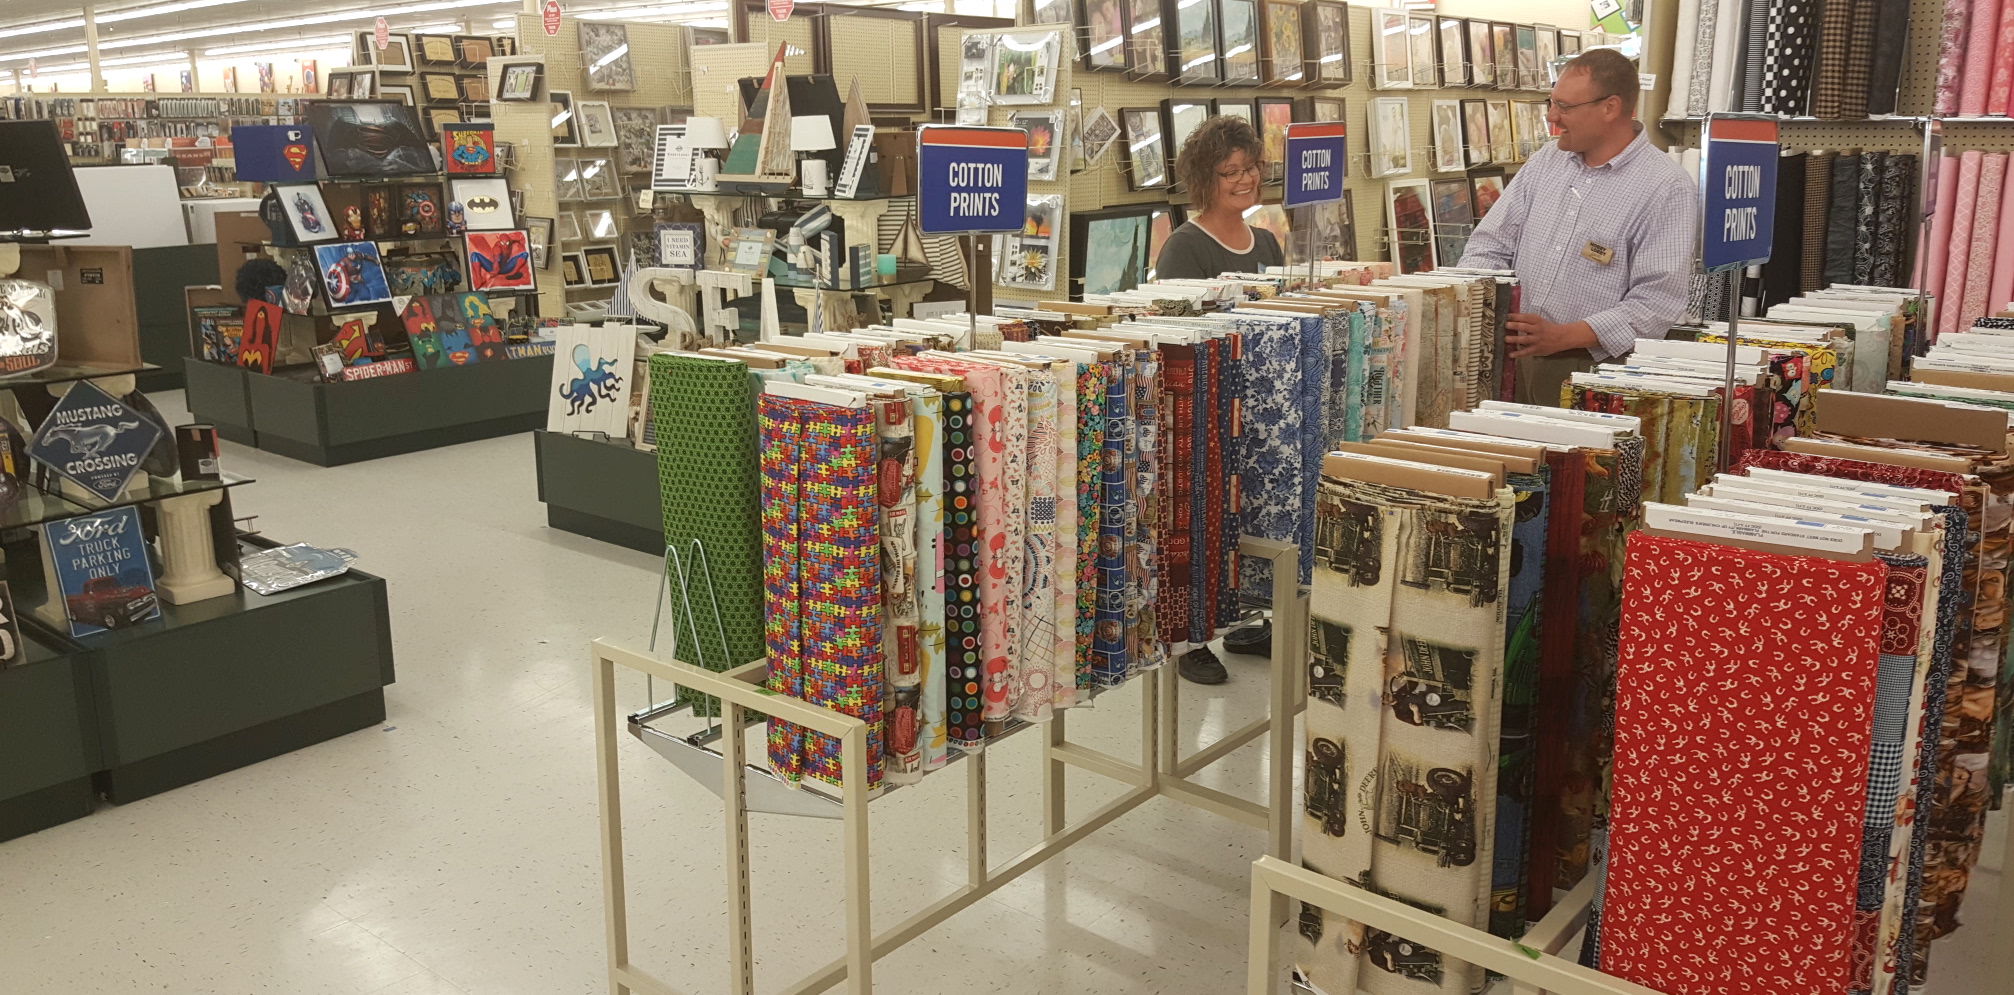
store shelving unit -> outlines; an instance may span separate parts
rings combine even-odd
[[[541,430],[533,432],[539,500],[546,505],[547,526],[647,553],[661,553],[665,546],[656,451],[637,447],[621,439],[600,439]]]

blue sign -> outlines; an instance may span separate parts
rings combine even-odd
[[[46,554],[51,557],[72,636],[84,636],[133,625],[159,617],[160,610],[139,513],[135,507],[129,506],[45,524]]]
[[[1777,121],[1718,117],[1709,120],[1702,161],[1702,185],[1704,210],[1702,260],[1705,270],[1713,273],[1767,262],[1771,255],[1776,194],[1777,166],[1780,150]]]
[[[1284,207],[1293,208],[1343,200],[1347,157],[1346,127],[1343,122],[1289,123],[1285,141],[1285,178]]]
[[[236,164],[235,173],[239,180],[279,183],[307,182],[317,178],[313,130],[305,125],[246,125],[233,127],[231,141]]]
[[[29,455],[108,502],[116,498],[136,473],[163,432],[155,423],[109,395],[89,381],[77,381],[44,420],[29,447]]]
[[[921,230],[927,234],[1021,231],[1026,219],[1028,137],[1025,129],[927,125],[919,128],[918,191]]]

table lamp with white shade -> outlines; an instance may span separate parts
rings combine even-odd
[[[831,119],[828,115],[800,115],[791,118],[791,148],[794,153],[821,153],[831,151],[837,147]],[[800,183],[803,194],[808,197],[824,197],[829,195],[829,164],[823,157],[816,155],[802,155],[800,159]]]
[[[685,140],[689,147],[699,151],[694,160],[697,172],[690,189],[701,191],[714,191],[718,189],[719,161],[714,155],[714,151],[728,148],[729,144],[720,118],[695,116],[687,118]]]

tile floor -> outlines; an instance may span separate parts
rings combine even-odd
[[[12,995],[140,992],[317,995],[566,995],[606,992],[587,639],[602,635],[641,646],[648,637],[656,574],[651,557],[547,529],[537,500],[530,436],[517,436],[326,470],[227,444],[224,464],[259,481],[238,493],[237,509],[274,537],[356,548],[361,568],[389,578],[399,676],[384,725],[0,845],[0,990]],[[876,976],[884,992],[1225,994],[1242,990],[1247,868],[1263,847],[1259,833],[1176,803],[1156,800],[879,963]],[[725,918],[717,800],[633,740],[622,738],[634,959],[689,994],[725,991]],[[838,823],[754,816],[759,990],[774,991],[840,955]],[[963,877],[964,777],[952,775],[891,796],[878,810],[873,887],[881,929],[932,901]],[[988,753],[995,860],[1016,854],[1040,834],[1038,741],[1024,735]],[[1999,874],[1976,874],[1966,930],[1940,946],[1932,995],[1983,993]],[[1186,689],[1183,735],[1192,747],[1259,715],[1264,687],[1259,661],[1233,657],[1234,682],[1210,693]],[[1123,756],[1138,744],[1138,691],[1112,693],[1072,722],[1072,738]],[[1217,765],[1215,785],[1251,795],[1265,759],[1258,743]],[[1080,813],[1118,793],[1108,781],[1073,773],[1071,809]],[[648,697],[640,679],[622,685],[621,708],[640,708]],[[155,398],[170,419],[183,415],[180,392]]]

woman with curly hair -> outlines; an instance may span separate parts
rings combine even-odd
[[[1156,264],[1156,277],[1163,279],[1208,278],[1227,272],[1257,272],[1267,265],[1284,265],[1283,251],[1273,233],[1245,224],[1245,213],[1259,203],[1263,173],[1262,146],[1255,128],[1243,118],[1220,116],[1210,118],[1189,137],[1176,162],[1176,176],[1191,198],[1191,218],[1167,237]]]

